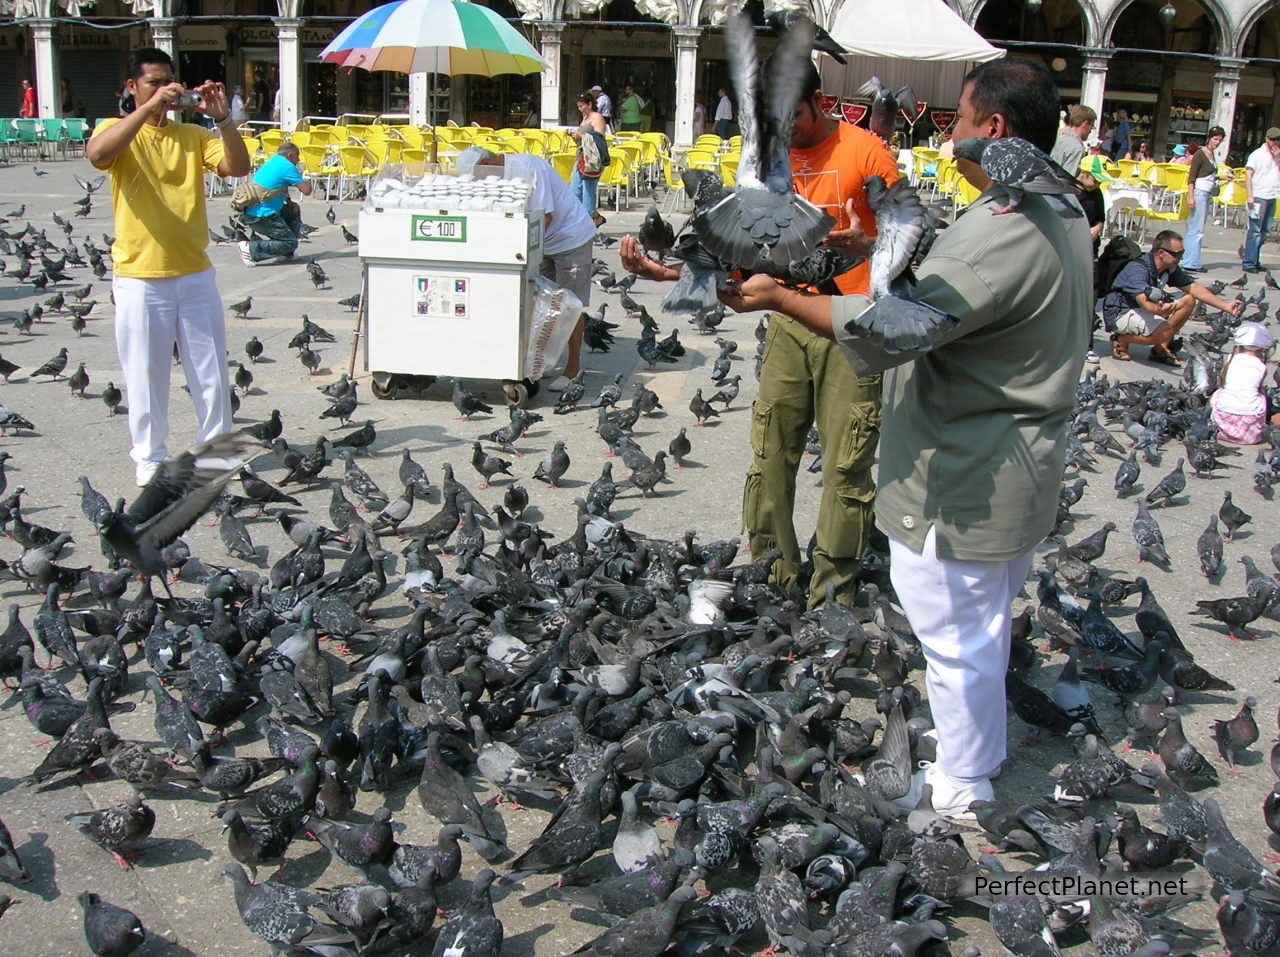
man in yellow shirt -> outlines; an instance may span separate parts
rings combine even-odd
[[[224,313],[212,265],[205,252],[208,230],[203,179],[207,171],[226,177],[247,175],[251,162],[233,122],[223,84],[208,81],[189,92],[174,79],[172,59],[160,49],[144,48],[130,53],[126,89],[136,100],[133,114],[99,122],[86,150],[90,163],[110,174],[116,234],[112,249],[117,348],[128,392],[129,423],[138,485],[146,485],[167,453],[170,358],[176,343],[182,360],[198,422],[197,442],[231,431],[232,421],[227,373]],[[199,96],[193,108],[213,120],[217,132],[169,119],[168,112],[184,107],[179,97]]]

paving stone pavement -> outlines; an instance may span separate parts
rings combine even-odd
[[[121,802],[130,790],[119,781],[72,782],[41,789],[22,782],[45,753],[39,736],[16,706],[0,711],[0,812],[35,880],[27,886],[3,889],[21,902],[0,921],[0,947],[25,957],[86,953],[76,895],[85,888],[137,913],[154,935],[138,954],[257,955],[268,950],[241,925],[221,869],[230,859],[211,801],[163,793],[148,799],[158,818],[139,865],[126,871],[63,819],[72,812]],[[1269,550],[1279,537],[1274,505],[1250,491],[1249,450],[1222,475],[1191,481],[1176,504],[1157,513],[1174,561],[1170,572],[1138,565],[1129,532],[1135,499],[1117,501],[1111,487],[1115,458],[1091,473],[1067,540],[1074,541],[1109,519],[1119,526],[1101,565],[1123,578],[1144,573],[1199,663],[1236,683],[1238,693],[1197,697],[1185,724],[1195,743],[1219,764],[1208,734],[1212,719],[1230,716],[1245,693],[1255,694],[1263,737],[1234,777],[1215,790],[1236,835],[1260,856],[1273,853],[1258,810],[1274,779],[1265,759],[1277,704],[1274,618],[1261,620],[1258,642],[1230,642],[1221,628],[1188,614],[1197,599],[1243,593],[1242,554],[1270,571]],[[97,543],[78,507],[76,477],[84,475],[110,498],[134,496],[125,417],[110,418],[98,397],[109,380],[122,385],[112,334],[108,282],[94,281],[95,308],[82,338],[74,335],[65,316],[49,315],[26,336],[0,324],[0,354],[22,367],[0,391],[0,401],[34,421],[36,432],[0,438],[0,449],[10,453],[9,484],[28,488],[25,516],[43,525],[73,530],[77,543],[69,564],[102,566]],[[586,356],[588,394],[621,372],[658,392],[665,411],[636,425],[636,439],[651,454],[687,425],[694,452],[650,501],[628,490],[613,510],[630,528],[660,537],[678,537],[691,527],[705,540],[738,533],[742,478],[747,464],[756,316],[728,318],[718,333],[737,342],[744,390],[731,409],[705,427],[695,427],[687,405],[696,388],[707,386],[717,347],[684,321],[660,315],[661,287],[641,281],[632,292],[666,330],[677,327],[689,352],[676,366],[649,372],[635,353],[638,322],[623,318],[615,297],[593,287],[592,306],[610,302],[609,318],[623,323],[611,353]],[[331,279],[331,290],[315,290],[300,263],[244,267],[233,244],[210,248],[225,304],[253,296],[248,318],[228,318],[229,361],[242,361],[244,341],[255,334],[266,346],[236,420],[246,425],[280,409],[291,445],[340,432],[318,418],[328,403],[315,391],[348,367],[355,316],[336,301],[359,291],[357,251],[323,218],[328,202],[303,199],[304,219],[321,229],[299,249],[299,258],[318,260]],[[393,489],[400,452],[408,447],[436,484],[446,461],[473,490],[481,481],[470,465],[470,442],[506,421],[497,383],[469,383],[495,405],[495,414],[459,423],[443,382],[421,397],[376,402],[365,387],[356,422],[370,416],[377,426],[376,456],[361,461],[385,489]],[[605,462],[591,412],[555,417],[545,391],[530,403],[546,417],[520,445],[512,470],[534,499],[532,515],[559,538],[573,531],[575,505]],[[498,891],[498,906],[511,956],[567,954],[600,932],[585,914],[541,896],[532,906],[520,899],[550,882],[536,877],[520,892]],[[26,221],[60,239],[50,215],[70,217],[81,194],[71,175],[96,176],[84,159],[39,164],[48,176],[36,177],[30,164],[14,164],[0,174],[0,216],[25,203],[6,230]],[[1221,584],[1201,579],[1194,556],[1195,540],[1229,488],[1255,521],[1226,551],[1228,570]],[[1046,793],[1050,774],[1071,754],[1065,743],[1045,737],[1037,746],[1015,746],[998,792],[1028,800]],[[357,876],[317,844],[299,840],[290,851],[284,879],[296,885],[331,885]],[[437,830],[407,783],[386,798],[405,841],[429,844]],[[309,376],[287,344],[305,315],[334,333],[317,374]],[[32,381],[28,373],[66,345],[72,369],[83,360],[91,379],[85,401],[71,396],[66,382]],[[1234,252],[1242,231],[1213,226],[1205,244],[1209,278],[1240,275]],[[948,915],[955,940],[999,952],[979,907],[964,904]],[[530,479],[539,460],[557,438],[565,441],[574,464],[557,491]],[[71,283],[40,292],[0,279],[0,316],[12,316]],[[274,522],[250,523],[263,572],[290,546]],[[512,847],[518,849],[539,832],[548,815],[539,810],[503,811]],[[112,232],[109,190],[102,188],[87,219],[72,218],[74,239]],[[192,417],[179,372],[172,383],[173,449],[191,440]],[[811,532],[818,499],[816,477],[802,470],[798,484],[798,527],[803,541]],[[1110,360],[1103,340],[1100,370],[1112,378],[1177,377],[1141,360],[1123,365]],[[149,704],[112,720],[122,736],[154,741]],[[227,558],[214,530],[201,522],[188,537],[195,552],[216,563]],[[29,624],[40,598],[15,582],[0,583],[0,601],[19,604]],[[610,216],[602,234],[611,239],[639,226],[643,202]],[[378,625],[395,625],[407,614],[403,599],[393,592],[378,604]],[[1119,742],[1124,725],[1106,693],[1094,693],[1105,729]],[[1212,901],[1184,909],[1179,917],[1195,927],[1214,927]],[[1175,446],[1159,468],[1144,465],[1142,483],[1148,489],[1179,457]],[[240,730],[229,738],[244,753],[264,750],[255,733]],[[323,489],[301,494],[306,508],[324,515],[329,494]],[[358,203],[333,204],[340,224],[356,229]],[[466,890],[459,881],[441,890],[442,907],[460,905]],[[255,466],[270,480],[284,475],[274,457],[264,456]],[[133,666],[130,700],[141,700],[145,664]],[[210,201],[214,229],[227,218],[226,198]],[[1063,939],[1065,953],[1084,954],[1090,947],[1078,936]],[[477,493],[485,503],[500,501],[506,480]],[[380,804],[380,795],[361,793],[359,811],[368,814]],[[1049,656],[1036,681],[1049,681],[1062,658]],[[613,868],[606,852],[587,867],[603,875]],[[1120,626],[1132,629],[1131,608],[1113,610]],[[4,542],[0,557],[12,561],[21,552],[16,543]],[[467,847],[464,877],[483,866]],[[616,245],[598,253],[616,271]],[[855,700],[852,711],[868,714],[872,703]],[[1015,743],[1027,729],[1011,718]],[[1145,819],[1155,808],[1137,796]],[[1269,243],[1263,258],[1280,261]],[[435,511],[439,498],[417,507]],[[77,269],[74,284],[90,281]]]

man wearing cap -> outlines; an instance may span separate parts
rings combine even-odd
[[[1268,421],[1268,401],[1261,388],[1265,376],[1267,355],[1275,340],[1264,326],[1256,322],[1241,323],[1233,338],[1234,350],[1221,371],[1220,386],[1211,397],[1212,417],[1222,440],[1236,444],[1251,445],[1261,442],[1264,428]],[[1280,424],[1280,413],[1269,416],[1271,424]]]
[[[1093,130],[1096,120],[1096,112],[1090,107],[1079,104],[1074,104],[1068,108],[1065,125],[1059,134],[1051,153],[1051,158],[1062,166],[1065,170],[1073,172],[1077,170],[1086,153],[1085,140]]]
[[[605,93],[600,85],[596,84],[591,87],[590,92],[596,95],[596,109],[605,118],[606,128],[606,132],[613,132],[612,117],[612,102],[610,97]]]
[[[1276,198],[1280,198],[1280,128],[1273,126],[1267,130],[1265,142],[1250,154],[1246,162],[1245,180],[1247,219],[1246,237],[1243,247],[1241,264],[1244,272],[1257,272],[1261,270],[1260,257],[1262,243],[1269,230],[1274,215]]]
[[[1078,198],[1089,225],[1094,257],[1096,261],[1099,251],[1101,234],[1106,220],[1105,205],[1100,185],[1109,182],[1112,178],[1105,172],[1103,159],[1101,155],[1088,156],[1082,163],[1076,180],[1082,189]]]
[[[1130,360],[1128,347],[1135,344],[1151,346],[1151,361],[1178,368],[1181,364],[1170,348],[1170,342],[1190,317],[1196,301],[1238,317],[1244,306],[1243,300],[1227,301],[1215,295],[1188,275],[1179,264],[1185,252],[1182,237],[1175,231],[1165,230],[1155,235],[1150,253],[1128,263],[1116,277],[1103,302],[1103,323],[1111,335],[1113,358],[1123,361]],[[1186,295],[1174,300],[1166,287],[1180,289]]]
[[[1208,131],[1204,148],[1198,150],[1193,158],[1189,172],[1188,207],[1190,212],[1182,268],[1186,273],[1203,272],[1201,253],[1203,234],[1211,200],[1215,192],[1218,172],[1216,158],[1216,152],[1225,137],[1225,130],[1219,126],[1214,126]]]

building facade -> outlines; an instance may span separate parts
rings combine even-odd
[[[598,83],[618,102],[625,84],[653,102],[652,128],[667,131],[678,146],[692,143],[696,101],[713,114],[717,89],[729,85],[720,25],[744,0],[485,0],[540,48],[548,66],[539,77],[433,78],[339,70],[318,61],[319,52],[345,25],[371,5],[364,0],[0,0],[0,77],[7,78],[15,115],[23,77],[35,84],[41,116],[115,116],[128,50],[150,44],[171,52],[185,83],[217,78],[241,89],[252,120],[292,128],[306,117],[394,115],[420,122],[478,122],[487,126],[576,124],[575,93]],[[1083,101],[1110,118],[1123,109],[1137,140],[1146,139],[1157,157],[1221,124],[1229,133],[1222,157],[1241,158],[1280,114],[1280,0],[955,0],[952,7],[984,37],[1014,54],[1042,59],[1056,74],[1065,102]],[[875,63],[862,58],[845,69],[823,62],[824,85],[837,92],[855,89],[873,68],[890,82],[905,74],[922,100],[939,109],[953,108],[963,67],[904,62]],[[829,28],[844,0],[814,0],[809,12]],[[771,4],[805,5],[805,0],[748,0],[744,7],[761,25]],[[919,141],[934,131],[927,118],[907,133]]]

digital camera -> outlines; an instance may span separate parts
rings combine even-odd
[[[201,97],[197,92],[191,91],[185,91],[174,99],[173,105],[175,109],[180,109],[191,108],[197,106],[201,103]]]

